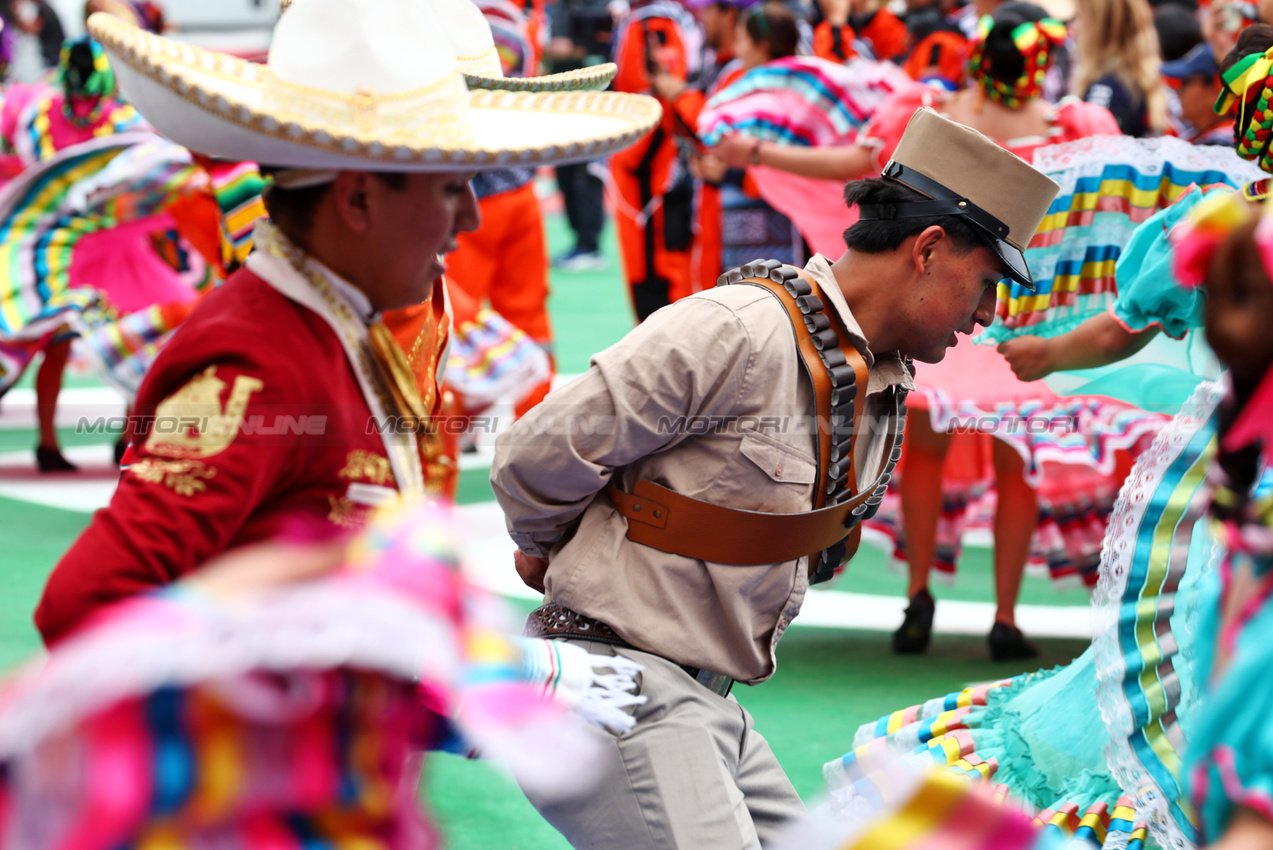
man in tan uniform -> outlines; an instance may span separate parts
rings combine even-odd
[[[793,318],[777,295],[754,285],[727,285],[690,297],[661,310],[611,348],[595,356],[589,372],[556,392],[498,440],[492,482],[518,550],[516,567],[526,584],[545,592],[546,605],[531,615],[527,632],[583,642],[591,652],[620,654],[644,665],[636,728],[615,741],[617,767],[585,798],[532,801],[544,816],[579,848],[759,848],[804,807],[747,712],[728,694],[734,680],[756,685],[774,675],[776,644],[799,611],[808,585],[809,557],[747,565],[746,549],[773,551],[773,514],[810,514],[817,484],[839,475],[809,425],[818,403],[805,373],[813,371],[793,340]],[[847,252],[834,262],[816,255],[805,268],[845,343],[862,356],[865,417],[850,453],[862,481],[882,492],[905,410],[898,402],[912,385],[908,357],[936,363],[957,337],[993,320],[997,283],[1006,276],[1030,284],[1022,253],[1056,193],[1055,184],[981,135],[924,109],[916,114],[883,177],[848,184],[845,202],[859,205],[863,219],[846,232]],[[672,496],[727,520],[694,528],[697,541],[663,542]],[[675,493],[651,502],[651,482]],[[655,535],[651,546],[633,541],[640,528]]]

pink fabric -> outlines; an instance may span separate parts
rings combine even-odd
[[[961,336],[957,345],[949,350],[941,362],[934,364],[916,362],[915,384],[940,388],[953,399],[972,400],[980,404],[1016,404],[1037,401],[1049,406],[1060,398],[1043,381],[1023,382],[1016,378],[1005,358],[992,346],[976,344],[975,337]]]
[[[923,106],[929,106],[941,112],[949,95],[918,83],[914,88],[899,91],[879,106],[860,134],[860,142],[875,149],[876,168],[881,168],[892,156],[908,122],[916,110]],[[1006,149],[1028,161],[1032,159],[1035,150],[1042,146],[1067,142],[1095,135],[1120,135],[1120,130],[1112,114],[1106,108],[1080,101],[1069,101],[1057,107],[1053,115],[1051,131],[1046,135],[995,141]]]
[[[814,252],[823,254],[834,260],[845,250],[842,233],[858,219],[857,208],[847,209],[843,201],[843,184],[836,181],[807,178],[763,166],[752,166],[748,171],[763,199],[772,207],[790,218]]]
[[[199,293],[181,279],[180,275],[157,254],[150,242],[150,233],[174,227],[171,217],[165,214],[135,221],[85,236],[75,245],[70,272],[71,288],[92,288],[102,292],[112,306],[122,314],[134,313],[155,304],[188,303],[195,299]]]
[[[79,126],[67,119],[64,108],[65,96],[57,87],[44,83],[31,84],[15,84],[4,91],[3,106],[0,110],[0,135],[15,147],[19,134],[29,133],[30,117],[27,113],[42,99],[50,97],[52,105],[49,111],[49,126],[47,132],[54,149],[59,151],[71,146],[95,139],[98,128],[112,119],[114,101],[108,101],[103,104],[98,120],[91,125]]]

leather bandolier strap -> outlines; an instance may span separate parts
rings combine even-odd
[[[617,510],[628,519],[627,539],[667,552],[723,564],[750,565],[785,562],[809,555],[810,584],[830,579],[838,565],[855,552],[860,541],[860,521],[878,508],[901,451],[905,393],[894,387],[894,417],[881,473],[867,488],[859,490],[855,451],[866,405],[868,371],[862,355],[851,343],[839,316],[825,305],[816,282],[800,270],[774,261],[756,261],[722,275],[717,285],[756,285],[772,293],[788,311],[804,371],[815,392],[818,429],[816,444],[818,474],[811,511],[787,514],[769,513],[730,508],[683,496],[650,481],[639,481],[630,495],[612,486],[606,490]]]

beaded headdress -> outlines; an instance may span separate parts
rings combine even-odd
[[[1014,109],[1021,107],[1023,103],[1042,94],[1044,75],[1053,58],[1055,49],[1064,46],[1066,35],[1065,25],[1056,19],[1046,18],[1039,21],[1021,23],[1012,29],[1010,38],[1023,59],[1023,72],[1017,79],[1009,82],[998,79],[992,75],[991,60],[986,51],[986,42],[995,25],[992,15],[985,15],[979,20],[977,33],[971,45],[968,67],[969,75],[990,98]]]
[[[1273,126],[1273,47],[1262,53],[1255,53],[1243,58],[1222,74],[1223,89],[1214,107],[1215,113],[1223,115],[1236,113],[1235,132],[1236,151],[1244,158],[1257,163],[1262,170],[1273,173],[1273,161],[1269,155],[1270,130]]]

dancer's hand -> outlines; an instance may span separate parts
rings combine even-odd
[[[516,551],[514,556],[515,566],[520,577],[528,587],[541,593],[545,592],[544,580],[549,564],[548,560],[528,555],[520,551]]]
[[[691,170],[697,172],[695,176],[713,185],[719,185],[724,179],[728,170],[728,165],[712,154],[708,153],[701,156],[692,161],[694,164]]]
[[[717,145],[708,152],[731,168],[744,168],[748,166],[757,143],[756,138],[740,134],[733,134],[723,137]]]
[[[1016,376],[1021,380],[1027,382],[1041,379],[1054,371],[1049,340],[1035,336],[1020,336],[999,344],[997,350],[1005,357]]]
[[[664,71],[658,71],[650,76],[652,90],[661,98],[669,102],[675,101],[687,89],[687,81],[671,73]]]

